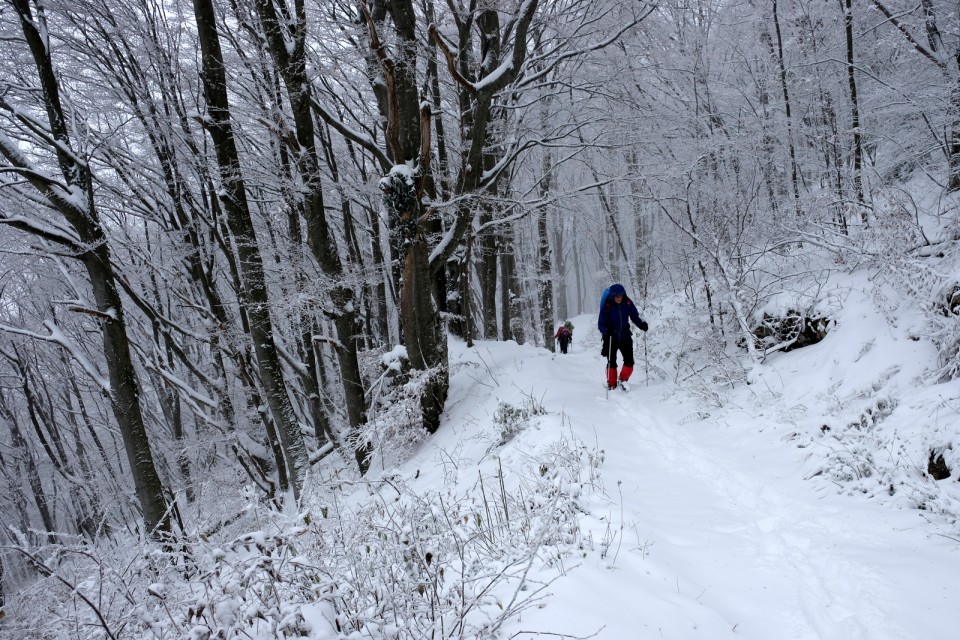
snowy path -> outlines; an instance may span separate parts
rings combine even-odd
[[[583,526],[599,550],[612,531],[617,534],[605,559],[591,553],[570,576],[555,583],[549,605],[511,626],[516,631],[544,630],[572,636],[622,640],[637,638],[747,638],[759,640],[811,640],[930,639],[956,637],[960,613],[960,544],[930,535],[916,511],[889,509],[863,499],[839,495],[801,477],[802,455],[771,428],[764,431],[747,417],[718,412],[719,418],[689,420],[696,410],[662,398],[665,388],[645,385],[642,360],[638,364],[631,393],[613,391],[606,399],[600,381],[603,364],[598,354],[575,349],[569,355],[523,363],[523,379],[551,381],[541,393],[549,411],[561,409],[579,438],[606,451],[600,471],[606,494],[595,496]]]

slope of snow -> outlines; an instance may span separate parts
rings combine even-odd
[[[635,337],[636,368],[631,391],[606,391],[599,337],[592,314],[574,318],[574,341],[567,356],[512,342],[450,342],[451,388],[441,428],[402,464],[358,478],[351,467],[319,467],[299,512],[259,504],[252,490],[243,519],[191,542],[189,559],[124,538],[63,554],[55,576],[9,598],[0,638],[104,637],[103,628],[146,640],[220,637],[307,638],[311,640],[566,639],[936,640],[956,637],[960,596],[960,381],[935,382],[929,372],[939,366],[924,313],[872,276],[834,276],[822,299],[833,326],[824,341],[744,368],[741,353],[730,353],[720,367],[697,349],[679,306],[641,309],[652,331]],[[942,455],[953,473],[937,482],[926,473],[930,454]]]
[[[473,350],[452,342],[453,385],[444,428],[402,472],[418,469],[420,487],[476,478],[477,467],[520,472],[557,440],[579,441],[599,452],[596,487],[582,497],[581,549],[562,566],[541,567],[539,579],[551,580],[550,597],[512,622],[504,637],[648,638],[871,639],[953,637],[960,603],[960,542],[952,513],[960,493],[956,475],[939,483],[926,476],[923,452],[939,432],[942,445],[960,434],[960,387],[954,383],[922,387],[917,380],[934,354],[928,342],[914,340],[893,318],[877,313],[870,297],[850,290],[838,314],[836,327],[821,344],[771,358],[748,373],[750,384],[729,390],[711,407],[686,395],[682,384],[654,379],[648,355],[657,351],[657,320],[652,318],[645,363],[642,337],[635,337],[637,361],[631,392],[605,391],[602,386],[604,363],[593,316],[575,317],[575,342],[566,356],[512,343],[478,342]],[[494,414],[499,404],[542,407],[545,412],[500,448]],[[925,497],[939,509],[917,509]]]

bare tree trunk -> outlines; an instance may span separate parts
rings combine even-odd
[[[564,231],[565,227],[559,219],[554,226],[553,240],[556,254],[556,266],[557,276],[556,278],[557,316],[561,321],[569,318],[568,299],[566,280],[568,271],[566,239],[567,235]]]
[[[434,288],[434,299],[438,302],[439,310],[445,315],[447,329],[450,334],[462,338],[466,339],[466,326],[464,290],[462,285],[471,268],[465,261],[465,247],[461,247],[447,262],[444,269],[439,269],[445,273],[444,282],[452,284],[452,290]],[[437,281],[433,284],[436,288]]]
[[[82,202],[64,196],[53,181],[49,181],[33,168],[19,150],[0,141],[0,151],[15,168],[28,173],[26,178],[75,230],[81,246],[72,247],[86,269],[102,326],[103,346],[107,364],[113,411],[122,436],[147,530],[150,535],[163,537],[170,532],[171,524],[162,485],[153,460],[139,402],[139,389],[131,356],[123,308],[113,267],[110,249],[94,203],[92,179],[86,166],[72,148],[68,124],[61,102],[61,89],[52,61],[46,25],[41,13],[34,17],[29,0],[12,0],[38,72],[50,136],[54,142],[50,145],[57,158],[64,182],[79,195]]]
[[[69,498],[67,509],[72,511],[74,530],[93,540],[95,532],[92,524],[91,512],[86,496],[81,493],[81,486],[86,486],[81,481],[74,468],[74,456],[68,455],[54,411],[54,403],[48,388],[43,380],[38,380],[27,360],[20,355],[15,346],[13,355],[2,353],[10,360],[21,376],[23,396],[26,402],[27,412],[36,437],[47,457],[52,468],[67,482]],[[43,490],[38,478],[37,484],[31,483],[34,492]],[[33,466],[32,451],[24,450],[26,455],[31,456],[30,465]],[[76,453],[78,457],[82,453],[82,449]],[[45,394],[46,404],[42,401]],[[46,504],[46,498],[40,498]],[[51,514],[56,521],[55,514]],[[48,527],[47,531],[54,531]]]
[[[599,186],[598,195],[602,208],[607,215],[610,234],[608,245],[608,256],[611,278],[618,283],[621,279],[621,265],[627,268],[627,272],[632,276],[632,272],[629,268],[630,260],[617,219],[617,210],[603,186]],[[591,165],[595,180],[599,181],[599,176]],[[622,258],[622,262],[617,257],[618,252]],[[636,284],[631,282],[631,288],[635,288]]]
[[[609,280],[613,282],[621,282],[620,269],[620,262],[617,249],[619,234],[614,221],[614,225],[604,227],[603,232],[604,245],[606,250],[605,261],[606,269],[609,275]],[[602,191],[602,187],[597,190]],[[615,220],[615,218],[611,216],[611,219]]]
[[[575,313],[580,313],[584,310],[586,292],[585,291],[583,271],[583,264],[581,258],[581,245],[580,238],[578,234],[582,221],[578,215],[573,222],[573,251],[572,251],[576,281],[576,302]]]
[[[515,231],[512,223],[505,226],[501,234],[499,255],[500,261],[501,318],[500,330],[504,340],[512,339],[519,344],[524,344],[524,335],[520,310],[520,286],[516,271],[515,246]]]
[[[98,491],[90,488],[90,481],[94,476],[93,465],[87,453],[86,446],[80,432],[80,425],[73,410],[72,399],[67,391],[63,390],[61,394],[61,400],[65,407],[65,414],[72,430],[75,454],[80,468],[86,489],[85,493],[89,502],[87,512],[78,524],[78,528],[91,540],[101,534],[107,534],[110,530],[109,526],[104,520],[104,513],[101,498]],[[189,494],[192,488],[188,483],[188,499],[192,499]]]
[[[330,296],[334,306],[334,318],[339,340],[337,350],[350,429],[354,433],[366,420],[366,408],[357,352],[357,337],[359,333],[354,292],[346,283],[338,247],[330,230],[324,207],[323,190],[312,110],[312,93],[307,71],[306,48],[306,16],[303,0],[296,0],[293,14],[283,0],[258,0],[257,5],[271,53],[286,86],[295,125],[298,145],[297,165],[306,189],[304,212],[307,222],[308,245],[322,270],[335,284]],[[362,473],[366,471],[368,453],[363,446],[353,452]]]
[[[650,243],[652,238],[651,217],[645,213],[643,206],[640,171],[636,150],[629,150],[626,155],[626,161],[630,176],[629,183],[635,229],[634,239],[636,253],[635,257],[633,275],[634,280],[633,285],[642,299],[646,300],[648,293],[651,265],[648,257],[651,251]]]
[[[19,529],[24,532],[29,532],[32,527],[27,507],[27,500],[23,488],[24,484],[20,461],[20,454],[9,456],[4,455],[4,450],[0,447],[0,474],[5,482],[8,493],[6,497],[15,508],[18,518]],[[9,423],[16,419],[6,402],[4,394],[0,392],[0,417]],[[5,554],[0,554],[1,561]]]
[[[102,469],[107,476],[114,477],[117,473],[114,469],[109,456],[106,451],[105,447],[94,429],[90,416],[82,399],[79,387],[74,376],[68,376],[68,382],[70,387],[69,414],[74,415],[79,414],[83,424],[92,439],[99,454],[99,461],[102,465]],[[63,354],[63,358],[64,364],[68,366],[68,361],[67,356]],[[72,405],[74,398],[76,401],[77,407]]]
[[[474,234],[472,229],[467,232],[465,240],[465,250],[463,262],[464,268],[462,274],[462,280],[460,286],[460,293],[462,301],[463,325],[464,337],[467,347],[474,347],[473,339],[474,327],[472,313],[472,274]]]
[[[178,390],[167,384],[155,370],[151,375],[164,419],[178,445],[175,454],[182,484],[186,487],[185,495],[188,502],[193,502],[194,498],[189,461],[183,443],[185,435],[181,403]],[[153,331],[154,349],[157,371],[164,367],[159,354],[164,354],[165,363],[169,366],[173,359],[169,336],[161,332],[159,323],[153,321],[152,326]],[[163,308],[161,289],[152,270],[150,276],[155,308],[159,310]],[[144,231],[149,250],[150,238],[149,230]]]
[[[421,200],[423,193],[423,173],[428,169],[430,137],[430,107],[425,107],[421,114],[421,137],[420,174],[411,181],[403,166],[380,183],[390,210],[398,219],[396,227],[402,235],[400,245],[406,249],[401,256],[403,267],[401,298],[401,314],[409,360],[413,368],[426,374],[421,404],[424,428],[430,433],[435,433],[438,429],[449,386],[448,354],[446,340],[439,312],[433,298],[429,260],[429,249],[422,224],[425,217]]]
[[[40,517],[48,542],[53,543],[57,540],[55,521],[43,487],[38,468],[33,453],[29,447],[13,412],[5,411],[3,413],[11,432],[11,444],[26,468],[26,473],[29,485],[33,494],[34,504]]]
[[[430,263],[430,249],[425,236],[428,219],[422,203],[426,178],[430,170],[431,112],[428,103],[420,109],[418,135],[408,131],[410,102],[417,105],[415,84],[411,97],[410,86],[415,50],[413,35],[413,9],[409,2],[395,2],[392,11],[400,39],[404,44],[407,55],[401,64],[387,56],[370,15],[362,4],[369,29],[372,49],[376,52],[386,77],[388,105],[386,140],[394,158],[416,158],[418,162],[416,175],[410,176],[405,165],[397,165],[381,183],[398,242],[399,257],[403,264],[400,303],[404,340],[412,367],[426,374],[421,403],[424,427],[430,434],[437,431],[449,388],[448,349],[438,306],[434,299],[434,281]],[[419,140],[419,148],[415,154],[408,148],[412,140]]]
[[[851,105],[851,128],[853,136],[853,180],[856,203],[860,210],[861,219],[864,224],[868,224],[868,219],[862,184],[862,137],[860,125],[859,103],[856,83],[853,32],[852,0],[841,0],[844,17],[846,45],[847,76]]]
[[[829,182],[833,186],[836,197],[835,217],[838,227],[843,235],[848,235],[847,210],[844,204],[846,200],[841,170],[842,164],[842,153],[839,136],[836,113],[828,95],[821,94],[822,112],[831,133],[829,140],[825,142],[824,147],[825,163]]]
[[[787,139],[790,163],[790,174],[795,213],[799,219],[800,211],[799,181],[793,130],[792,105],[789,94],[780,23],[778,12],[778,5],[777,0],[772,0],[772,12],[777,44],[776,56],[779,68],[781,89],[784,102],[787,131]]]
[[[539,317],[545,347],[551,352],[555,351],[554,331],[554,305],[552,263],[552,253],[550,245],[550,237],[548,229],[548,206],[544,204],[538,207],[537,220],[538,255],[538,287],[539,309],[535,317]],[[552,160],[548,151],[543,157],[542,170],[539,192],[540,198],[545,201],[550,198],[552,190]]]
[[[225,69],[217,31],[212,0],[193,0],[202,55],[203,83],[208,112],[207,130],[213,140],[224,193],[222,199],[229,226],[236,240],[240,271],[244,279],[241,295],[250,323],[250,332],[268,405],[276,425],[294,498],[298,500],[309,465],[304,443],[283,378],[281,364],[275,343],[261,255],[251,217],[230,118]],[[277,466],[284,466],[281,458]]]
[[[952,192],[960,190],[960,74],[958,74],[951,89],[949,99],[951,119],[948,147],[948,160],[949,174],[947,191]]]
[[[388,319],[388,302],[395,302],[395,296],[388,287],[390,279],[390,270],[382,249],[381,222],[377,211],[372,207],[367,207],[368,221],[371,231],[371,238],[370,242],[376,276],[375,284],[371,287],[377,311],[377,326],[381,337],[386,344],[393,344],[394,336],[392,336]]]
[[[480,273],[482,328],[482,336],[486,339],[498,339],[496,302],[498,286],[497,270],[499,247],[498,235],[489,229],[481,234],[480,242]],[[484,211],[480,218],[481,227],[492,219],[489,203],[483,203]],[[504,333],[504,338],[508,337]]]
[[[431,196],[440,199],[448,198],[452,190],[449,156],[447,146],[447,138],[443,118],[438,117],[433,119],[437,152],[437,165],[430,175],[435,176],[433,193],[428,189]],[[440,88],[437,43],[431,43],[431,54],[427,59],[427,75],[430,81],[430,93],[434,113],[441,114],[443,107]],[[433,0],[425,0],[427,23],[432,24],[436,22]]]
[[[300,338],[296,341],[298,360],[293,367],[303,388],[307,406],[304,410],[313,429],[319,449],[339,445],[321,399],[318,381],[319,372],[314,343],[314,317],[316,304],[304,302],[305,307],[292,314],[289,320],[290,329]],[[309,274],[312,270],[306,262],[304,234],[301,225],[301,219],[304,215],[304,203],[295,179],[292,159],[287,140],[279,134],[274,137],[281,173],[286,186],[282,190],[287,209],[287,229],[293,284],[298,299],[311,301]],[[286,131],[286,118],[281,111],[282,97],[279,74],[273,76],[274,87],[276,131]],[[279,251],[276,256],[279,263],[280,257]]]
[[[498,11],[486,8],[478,12],[475,22],[481,33],[481,59],[476,73],[469,69],[465,57],[454,54],[447,43],[440,35],[436,25],[430,25],[431,38],[445,54],[449,71],[460,87],[459,103],[462,115],[463,145],[465,150],[456,181],[456,193],[462,195],[474,194],[491,183],[484,184],[484,176],[491,138],[491,121],[495,119],[495,99],[499,92],[515,80],[522,68],[528,52],[527,38],[531,21],[538,8],[538,0],[533,0],[518,6],[519,14],[510,22],[508,31],[513,41],[512,59],[509,65],[502,64],[500,52],[502,48]],[[460,242],[475,221],[476,207],[465,205],[459,208],[452,228],[448,230],[449,241],[432,258],[434,269],[445,263],[460,247]],[[461,45],[469,44],[470,20],[460,21]],[[475,76],[480,80],[477,85],[466,78]]]

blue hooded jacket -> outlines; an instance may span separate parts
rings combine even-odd
[[[608,289],[607,294],[602,301],[598,319],[598,328],[602,335],[610,335],[619,341],[631,335],[629,324],[630,320],[639,327],[642,319],[634,303],[626,295],[624,287],[620,284],[614,284]],[[618,305],[614,299],[616,295],[624,296]]]

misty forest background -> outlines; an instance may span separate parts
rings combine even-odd
[[[701,0],[652,3],[617,0],[380,0],[307,2],[303,0],[3,0],[0,10],[0,372],[0,600],[49,571],[51,550],[140,538],[172,554],[244,518],[250,501],[281,511],[315,490],[309,479],[322,472],[350,483],[394,464],[439,426],[449,384],[448,339],[514,340],[553,349],[557,322],[595,309],[604,286],[622,281],[657,333],[656,310],[669,297],[687,311],[672,327],[683,348],[659,351],[655,370],[667,379],[689,380],[710,365],[714,384],[743,381],[747,364],[792,345],[818,318],[814,303],[830,272],[866,266],[893,269],[906,293],[917,296],[943,358],[932,380],[958,375],[957,279],[937,266],[957,250],[960,228],[954,193],[960,189],[960,20],[956,3],[939,0]],[[763,313],[788,297],[780,316]]]

